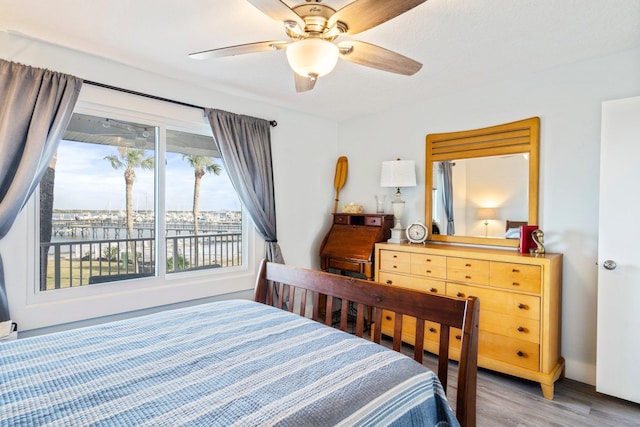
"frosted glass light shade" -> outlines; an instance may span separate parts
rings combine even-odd
[[[287,48],[286,53],[289,64],[296,73],[304,77],[321,77],[331,72],[334,68],[337,62],[339,53],[338,47],[333,43],[319,39],[311,38],[291,43]]]

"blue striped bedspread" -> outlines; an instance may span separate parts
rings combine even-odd
[[[247,300],[230,300],[162,312],[127,320],[19,340],[0,345],[0,426],[293,426],[367,426],[380,425],[411,426],[458,425],[436,376],[431,371],[407,357],[378,345],[291,313]]]

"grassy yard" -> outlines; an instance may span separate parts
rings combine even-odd
[[[81,261],[77,259],[70,260],[67,258],[60,259],[60,288],[74,287],[88,285],[90,276],[98,276],[118,274],[126,272],[125,267],[121,262],[113,261],[99,261],[95,260],[87,261]],[[46,290],[50,290],[55,289],[55,265],[53,260],[49,260],[47,270],[47,283]],[[129,273],[132,273],[132,266],[128,265]]]
[[[89,285],[89,279],[93,276],[99,276],[120,275],[116,280],[123,280],[121,275],[128,274],[134,274],[134,268],[132,264],[127,265],[124,261],[88,260],[82,261],[78,259],[60,258],[60,283],[59,288],[65,288]],[[241,256],[234,257],[233,261],[223,260],[223,264],[202,264],[198,267],[193,267],[185,260],[180,256],[178,259],[177,271],[194,269],[241,265]],[[51,290],[56,289],[55,282],[55,260],[49,259],[47,267],[47,277],[46,290]],[[173,272],[173,257],[167,260],[167,271]]]

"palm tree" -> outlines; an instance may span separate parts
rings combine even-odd
[[[126,185],[126,221],[127,235],[129,239],[133,239],[133,203],[132,190],[136,175],[134,169],[138,167],[145,170],[149,170],[153,169],[154,160],[153,156],[145,157],[145,150],[131,148],[121,146],[117,148],[118,154],[104,157],[105,160],[109,161],[112,167],[117,170],[124,169],[124,177]],[[134,271],[137,271],[137,266],[135,248],[135,242],[131,242],[131,250],[134,266]]]
[[[212,173],[219,176],[222,170],[221,166],[214,162],[213,158],[199,155],[183,155],[183,159],[187,161],[194,170],[195,181],[194,182],[193,205],[194,235],[198,235],[198,224],[199,208],[200,188],[201,180],[205,173]]]
[[[57,151],[53,157],[40,183],[40,242],[47,245],[41,245],[40,258],[40,290],[47,290],[47,284],[48,254],[52,235],[53,223],[54,190],[55,178],[55,171],[57,160]]]

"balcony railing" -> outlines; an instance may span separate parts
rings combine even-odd
[[[42,291],[151,276],[156,275],[156,261],[155,238],[146,238],[102,240],[87,240],[41,243],[41,268],[40,287]],[[167,258],[166,272],[173,273],[194,270],[238,266],[242,264],[242,233],[217,233],[193,236],[172,236],[166,238]]]

